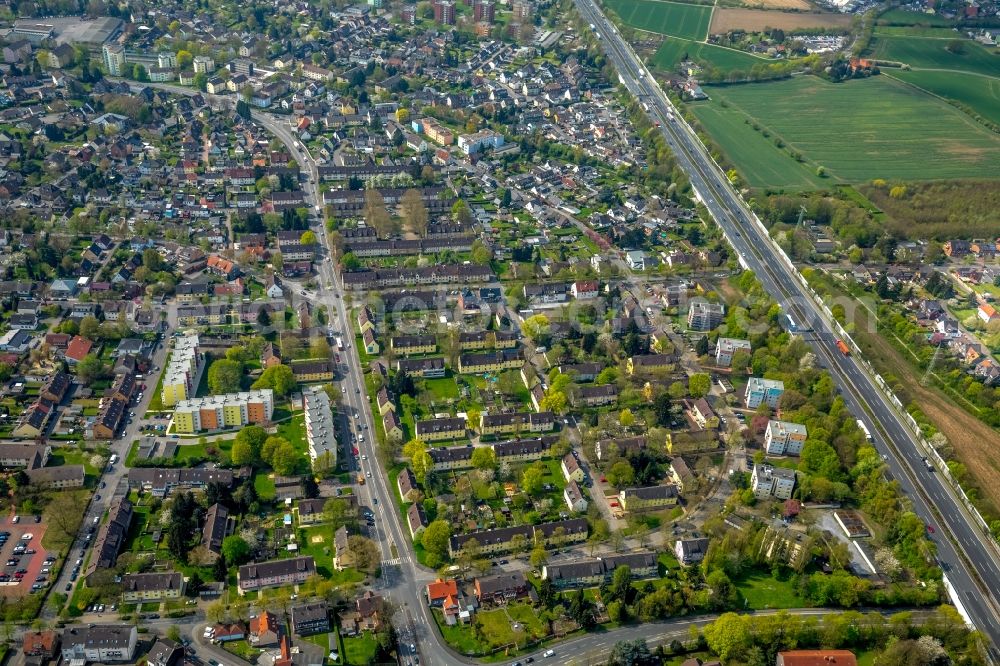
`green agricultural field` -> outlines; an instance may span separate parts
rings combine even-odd
[[[879,26],[877,29],[879,35],[907,37],[917,37],[947,39],[949,40],[962,38],[954,29],[946,27],[904,26]]]
[[[1000,138],[958,110],[924,92],[884,76],[836,84],[812,76],[762,84],[709,88],[712,101],[691,106],[696,116],[753,187],[807,188],[809,179],[802,171],[822,165],[828,175],[822,182],[862,182],[876,178],[919,180],[978,177],[993,172],[1000,155]],[[803,156],[807,166],[796,165],[786,150],[795,150]],[[765,142],[752,126],[753,121],[770,134]],[[779,138],[788,149],[782,150],[773,144]]]
[[[759,57],[736,50],[705,43],[670,37],[666,39],[654,55],[650,59],[649,64],[656,68],[663,70],[673,70],[686,56],[696,62],[707,63],[725,72],[736,70],[748,70],[755,65],[773,63],[773,60]]]
[[[605,0],[605,5],[616,13],[627,25],[647,31],[695,40],[704,40],[707,36],[713,7],[708,6],[687,4],[662,0]]]
[[[973,72],[989,76],[1000,77],[1000,57],[997,53],[997,49],[988,49],[977,43],[957,36],[953,39],[928,38],[924,37],[886,35],[876,31],[870,55],[874,59],[901,62],[915,69],[928,69],[951,70],[961,72]],[[956,52],[949,51],[947,47],[953,43],[960,39],[961,48]]]
[[[1000,125],[1000,78],[990,78],[970,73],[923,71],[904,71],[882,70],[888,75],[919,87],[941,97],[966,105],[983,117]]]
[[[882,14],[877,21],[878,26],[886,25],[911,26],[931,26],[946,27],[954,25],[954,21],[938,15],[914,12],[898,9],[893,9]]]

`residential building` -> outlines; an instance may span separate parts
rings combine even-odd
[[[339,447],[336,437],[333,415],[329,396],[321,386],[312,386],[303,390],[306,436],[310,458],[314,468],[319,467],[330,470],[336,467]]]
[[[146,656],[146,662],[148,666],[180,666],[182,660],[184,655],[184,647],[167,638],[158,638]]]
[[[601,558],[578,560],[546,565],[542,570],[542,578],[551,580],[556,587],[561,589],[571,587],[595,587],[605,580],[610,580],[616,568],[628,566],[633,579],[653,577],[658,575],[658,564],[656,552],[642,552],[607,555]]]
[[[520,439],[492,444],[493,449],[498,463],[503,461],[516,462],[539,460],[547,455],[551,447],[559,438],[554,435],[527,439]]]
[[[215,64],[214,59],[208,56],[200,55],[194,57],[192,64],[195,73],[201,73],[210,74],[214,72],[216,67]]]
[[[51,453],[51,448],[48,444],[8,443],[0,443],[0,467],[5,469],[22,468],[33,469],[47,464]]]
[[[278,646],[284,633],[282,624],[274,614],[269,611],[265,610],[248,622],[248,629],[247,642],[252,647],[260,649]]]
[[[54,489],[74,488],[83,487],[85,480],[85,471],[83,465],[63,465],[61,466],[29,469],[26,473],[32,484],[43,488]]]
[[[429,357],[431,358],[407,359],[398,359],[396,362],[396,370],[404,372],[414,377],[431,378],[440,378],[445,376],[446,367],[444,357]]]
[[[86,626],[80,625],[67,627],[63,630],[61,638],[62,659],[66,662],[126,663],[134,660],[138,634],[136,626],[131,624],[91,624]]]
[[[646,373],[659,370],[665,370],[670,368],[674,362],[674,357],[666,354],[648,354],[632,356],[628,359],[626,366],[627,372],[631,375]]]
[[[124,46],[112,43],[110,44],[103,44],[102,51],[105,66],[111,76],[124,76],[126,72],[126,65],[127,61]]]
[[[178,599],[183,596],[185,588],[185,580],[181,572],[168,572],[166,573],[149,573],[127,574],[122,577],[122,587],[123,601],[130,603],[153,601],[162,601],[172,599]]]
[[[177,488],[186,489],[201,489],[212,483],[228,488],[232,486],[234,481],[234,471],[230,469],[212,468],[168,468],[134,467],[129,470],[127,479],[130,488],[139,488],[158,497],[164,497]]]
[[[428,523],[422,505],[418,503],[412,503],[407,510],[407,523],[412,538],[416,539],[419,534],[425,529]]]
[[[508,349],[491,352],[472,354],[463,354],[459,356],[458,371],[462,374],[498,373],[508,369],[520,369],[524,363],[523,352],[519,349]]]
[[[449,597],[457,597],[458,593],[458,588],[456,580],[444,580],[439,578],[431,583],[427,584],[426,593],[428,604],[432,606],[440,606]]]
[[[93,545],[90,559],[83,576],[87,577],[99,570],[112,568],[116,562],[118,553],[123,545],[129,530],[133,514],[133,504],[124,497],[113,501],[108,513],[108,517],[106,521],[99,529]]]
[[[175,338],[168,363],[163,373],[161,388],[161,401],[164,407],[173,407],[179,402],[194,395],[204,360],[204,356],[199,350],[199,339],[197,335],[190,335]]]
[[[333,380],[334,376],[334,364],[328,359],[306,359],[302,360],[292,360],[289,367],[291,368],[294,377],[297,383],[320,382],[329,382]]]
[[[807,429],[805,425],[783,421],[769,420],[765,433],[764,448],[767,453],[773,455],[799,455],[807,437]]]
[[[429,449],[427,452],[431,459],[433,464],[432,468],[434,471],[463,469],[471,467],[471,460],[474,447],[470,445],[451,447]]]
[[[597,376],[605,367],[603,364],[595,362],[585,362],[583,363],[560,365],[559,368],[560,373],[567,375],[572,377],[574,382],[581,383],[593,382]]]
[[[402,439],[403,434],[402,425],[399,418],[394,410],[389,410],[382,416],[383,422],[383,430],[388,438],[398,440]]]
[[[690,490],[695,486],[697,482],[696,478],[692,473],[683,458],[678,456],[671,459],[669,470],[671,481],[678,487],[678,491],[682,493],[687,489]]]
[[[415,429],[417,438],[426,442],[457,439],[464,438],[466,434],[466,419],[461,417],[450,417],[430,419],[416,422]]]
[[[233,528],[233,523],[230,518],[228,509],[223,505],[217,503],[208,508],[202,532],[202,540],[201,545],[216,556],[220,556],[223,539],[228,536]]]
[[[738,351],[745,351],[749,354],[752,350],[751,343],[747,340],[742,339],[728,338],[721,337],[717,340],[716,351],[716,365],[723,367],[730,367],[733,355]]]
[[[778,380],[771,380],[757,377],[753,377],[749,379],[745,392],[745,404],[748,409],[756,409],[759,405],[765,404],[772,408],[777,408],[781,397],[784,391],[784,386],[782,381]]]
[[[676,539],[674,551],[678,561],[685,565],[694,564],[699,562],[704,558],[707,553],[709,543],[709,539],[705,538],[696,538],[692,539]]]
[[[495,554],[509,551],[513,537],[520,535],[524,537],[528,546],[537,543],[543,543],[549,546],[580,542],[587,539],[588,527],[585,517],[550,522],[532,526],[526,525],[478,531],[452,536],[449,542],[449,550],[452,558],[461,553],[465,544],[473,540],[478,543],[480,552],[486,554]]]
[[[571,480],[580,483],[584,481],[585,477],[584,471],[574,453],[570,452],[565,455],[562,459],[560,465],[564,477],[567,481]]]
[[[760,499],[776,498],[782,500],[789,499],[794,491],[796,477],[794,470],[776,467],[763,463],[754,465],[751,476],[751,488],[755,496]]]
[[[435,337],[430,335],[406,335],[404,336],[393,336],[390,340],[390,346],[394,352],[404,355],[429,354],[437,352],[437,343]]]
[[[354,556],[349,546],[349,535],[345,526],[342,526],[334,532],[334,541],[335,553],[333,561],[334,566],[338,571],[354,565]]]
[[[397,484],[401,498],[407,502],[414,502],[420,497],[420,492],[415,477],[409,467],[405,467],[399,474],[397,478]]]
[[[22,652],[25,657],[34,657],[43,660],[53,660],[59,655],[60,637],[56,631],[50,630],[43,631],[28,631],[23,635],[22,644]]]
[[[699,299],[693,299],[689,305],[687,320],[688,327],[693,330],[706,331],[716,328],[723,322],[725,314],[725,308],[723,304],[712,303]]]
[[[611,459],[615,456],[620,456],[624,457],[630,453],[635,453],[647,447],[647,442],[645,436],[637,436],[628,438],[598,440],[595,446],[595,450],[598,460],[603,462]]]
[[[582,513],[586,511],[588,504],[578,483],[574,480],[570,480],[564,488],[564,499],[569,509],[575,512]]]
[[[297,504],[296,508],[296,512],[298,516],[298,521],[300,525],[309,525],[319,523],[325,521],[325,513],[324,509],[325,503],[330,500],[323,498],[317,498],[313,499],[300,499]],[[353,495],[349,496],[353,498]]]
[[[176,404],[174,412],[173,423],[175,431],[179,433],[193,433],[205,430],[216,430],[241,427],[251,423],[260,425],[269,423],[273,414],[273,391],[269,389],[256,389],[251,391],[183,400]]]
[[[555,416],[552,412],[523,412],[503,414],[482,414],[480,422],[480,432],[483,436],[499,434],[514,434],[524,432],[538,433],[552,431],[555,427]]]
[[[533,589],[530,585],[521,571],[513,571],[475,578],[474,584],[475,595],[480,604],[503,605],[516,600],[530,597],[533,593]]]
[[[653,486],[622,489],[619,494],[619,501],[624,511],[630,512],[653,511],[676,505],[678,501],[678,494],[677,487],[671,484]]]
[[[605,384],[603,385],[596,385],[580,386],[573,388],[570,394],[570,400],[573,406],[578,407],[595,407],[607,405],[615,403],[618,400],[619,390],[616,384]]]
[[[293,633],[300,636],[329,632],[331,628],[329,606],[326,601],[318,601],[291,607],[291,624]]]
[[[248,591],[288,585],[298,584],[304,582],[311,576],[317,574],[314,559],[310,556],[301,557],[250,564],[239,567],[237,577],[238,589],[241,596]]]

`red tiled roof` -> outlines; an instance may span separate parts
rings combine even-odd
[[[78,335],[72,338],[67,347],[65,354],[66,357],[78,361],[82,360],[91,350],[93,346],[93,342]]]
[[[444,599],[450,596],[457,596],[457,584],[455,580],[449,580],[445,581],[440,579],[427,585],[428,598],[431,600]]]

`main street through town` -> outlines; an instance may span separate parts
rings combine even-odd
[[[767,291],[803,329],[813,331],[807,338],[823,363],[830,369],[848,406],[856,414],[873,423],[874,440],[878,450],[886,456],[891,476],[897,480],[919,516],[937,527],[932,538],[938,549],[937,558],[955,591],[953,598],[976,628],[986,637],[991,660],[1000,659],[1000,615],[997,610],[996,590],[1000,589],[1000,568],[993,538],[979,526],[947,482],[923,459],[926,454],[910,432],[899,413],[855,355],[845,356],[837,351],[835,327],[802,285],[800,275],[790,266],[710,156],[706,149],[647,71],[641,61],[597,5],[596,0],[574,0],[580,13],[596,32],[604,50],[618,72],[623,85],[641,101],[659,127],[700,198],[740,256],[741,262],[755,273]]]

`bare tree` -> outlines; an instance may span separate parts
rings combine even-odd
[[[427,236],[429,222],[429,216],[427,208],[419,191],[415,189],[408,189],[403,195],[400,206],[406,229],[422,238]]]

